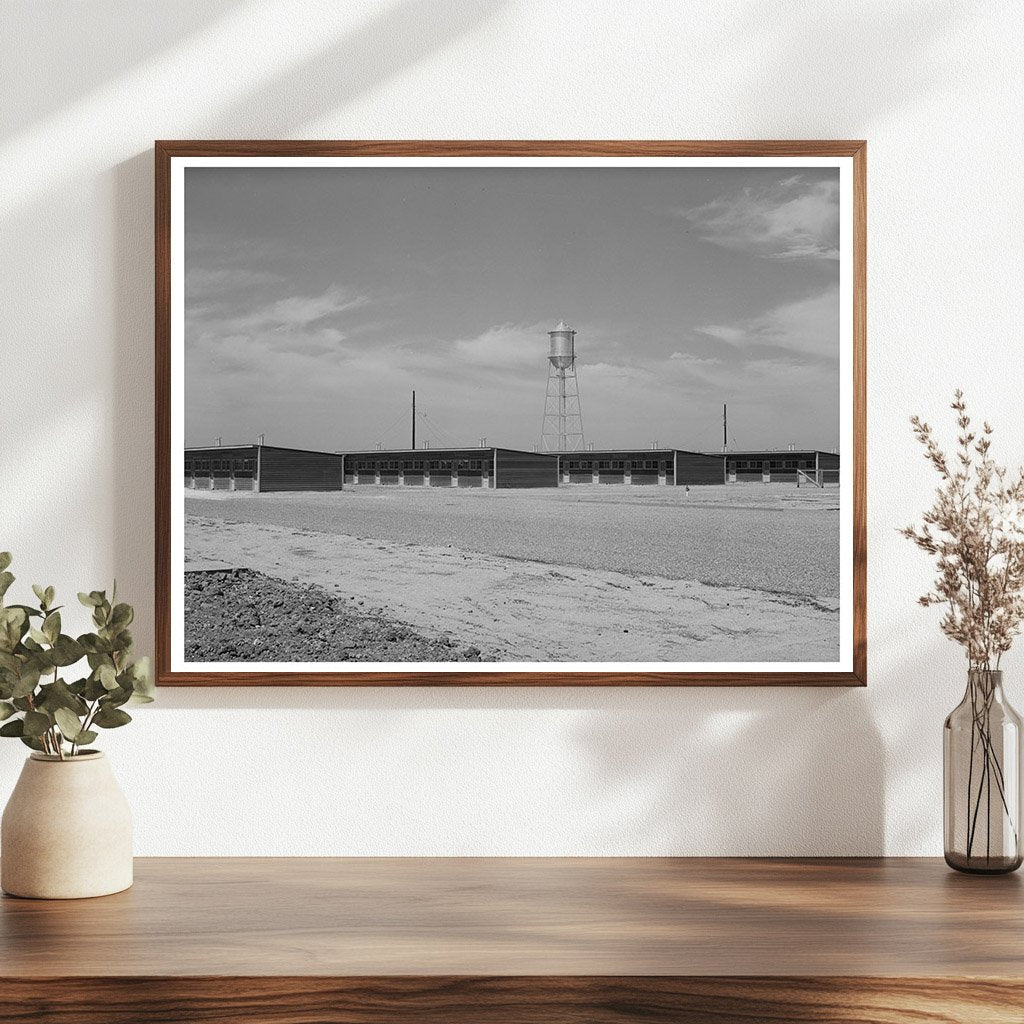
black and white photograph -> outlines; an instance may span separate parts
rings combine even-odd
[[[177,159],[172,174],[171,387],[171,659],[175,671],[436,671],[841,672],[852,668],[853,330],[850,160],[843,158],[506,159],[222,158]]]

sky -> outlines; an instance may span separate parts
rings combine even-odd
[[[410,391],[417,391],[417,440],[435,447],[479,442],[530,450],[540,441],[547,374],[547,332],[563,317],[576,331],[577,369],[585,435],[597,448],[647,447],[653,442],[682,449],[721,450],[723,404],[727,403],[732,448],[831,448],[838,445],[839,232],[838,170],[798,168],[297,168],[188,168],[185,173],[185,424],[187,445],[252,443],[261,432],[269,444],[335,451],[410,446]]]

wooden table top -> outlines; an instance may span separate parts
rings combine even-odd
[[[1024,977],[1024,890],[1021,877],[957,875],[935,859],[850,859],[272,858],[137,859],[135,887],[124,893],[92,900],[43,902],[5,897],[0,903],[0,955],[6,975],[15,977],[190,976],[432,976],[609,975],[697,977],[745,976]]]

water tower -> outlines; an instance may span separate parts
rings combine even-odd
[[[549,356],[549,368],[540,451],[568,452],[584,450],[585,446],[575,358],[574,340],[576,332],[561,319],[554,330],[548,332],[550,341]]]

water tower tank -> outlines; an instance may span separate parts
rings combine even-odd
[[[567,325],[564,320],[560,320],[555,329],[548,332],[550,340],[549,361],[555,368],[566,369],[572,366],[574,362],[574,337],[576,332]]]

